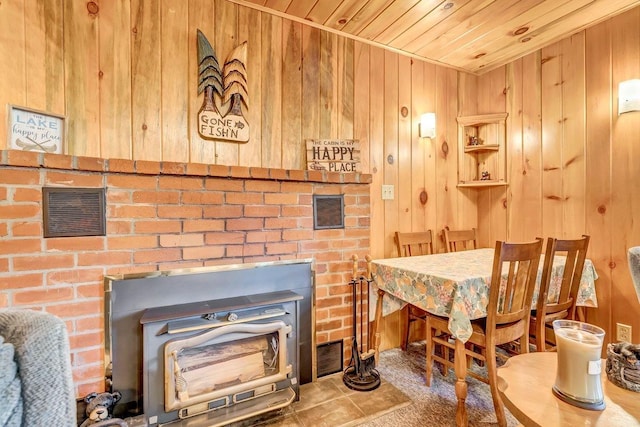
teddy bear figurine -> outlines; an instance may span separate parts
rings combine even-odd
[[[85,396],[84,400],[87,405],[85,410],[87,417],[79,427],[85,427],[89,426],[94,427],[116,426],[127,427],[127,423],[125,421],[118,418],[112,418],[112,411],[115,404],[121,399],[121,393],[117,391],[112,393],[106,392],[99,393],[93,392]]]

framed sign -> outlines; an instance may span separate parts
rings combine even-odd
[[[306,139],[306,145],[307,169],[312,170],[325,170],[331,172],[360,172],[361,167],[360,162],[360,144],[358,140],[347,139],[341,140],[317,139]]]
[[[16,150],[63,154],[64,152],[64,117],[57,115],[16,106],[10,105],[8,117],[9,124],[8,128],[9,148]]]

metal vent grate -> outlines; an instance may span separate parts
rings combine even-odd
[[[100,236],[105,235],[106,226],[105,215],[105,190],[101,188],[69,188],[43,187],[43,205],[44,237]]]
[[[314,195],[313,198],[314,220],[314,229],[329,229],[344,228],[344,195]]]
[[[317,378],[324,376],[343,371],[343,340],[338,340],[336,341],[330,342],[323,344],[317,345]]]

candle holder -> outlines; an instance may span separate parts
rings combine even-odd
[[[555,335],[558,360],[556,376],[553,392],[558,398],[574,406],[591,410],[603,410],[605,406],[601,375],[602,368],[601,353],[605,331],[597,326],[573,320],[554,320],[553,325]]]

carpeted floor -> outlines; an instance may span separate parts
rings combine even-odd
[[[421,427],[427,425],[431,427],[450,426],[455,426],[455,410],[457,401],[454,388],[455,377],[452,371],[447,377],[443,377],[438,370],[434,368],[431,387],[426,387],[424,382],[425,368],[425,342],[416,342],[410,344],[406,352],[399,349],[391,349],[381,353],[378,369],[383,379],[391,384],[408,396],[412,400],[411,404],[360,424],[367,427],[399,426],[408,427]],[[466,401],[469,422],[469,426],[497,426],[496,418],[490,392],[488,385],[472,378],[468,377],[468,397]],[[506,413],[509,427],[520,425],[507,409]],[[482,369],[475,366],[473,369]]]

